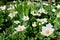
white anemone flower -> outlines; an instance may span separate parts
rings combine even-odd
[[[45,26],[47,27],[44,26],[43,25],[41,34],[48,37],[49,36],[54,32],[54,28],[51,27],[53,27],[50,23]]]
[[[37,26],[35,21],[32,25],[34,27],[36,27]]]
[[[13,22],[15,23],[16,24],[20,23],[21,22],[17,20]]]
[[[41,24],[47,23],[47,18],[42,18],[44,19],[40,19]]]
[[[46,12],[44,8],[41,8],[37,11],[40,13],[45,13]]]
[[[59,10],[60,9],[60,5],[59,4],[56,6]]]
[[[0,6],[1,11],[2,10],[5,10],[6,9],[6,5],[2,6]]]
[[[17,12],[11,12],[8,16],[12,19],[14,16],[15,18],[15,15],[19,12],[15,11]]]
[[[20,26],[22,25],[17,25],[19,26],[14,29],[17,31],[17,32],[25,30],[26,28],[24,25]]]
[[[24,21],[28,21],[29,19],[29,17],[27,16],[23,16],[22,20]]]
[[[56,9],[52,9],[52,12],[56,12]]]

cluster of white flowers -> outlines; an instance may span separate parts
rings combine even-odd
[[[49,36],[54,32],[54,28],[52,28],[53,26],[52,27],[51,23],[47,24],[46,27],[44,26],[42,26],[42,30],[41,34],[48,37]],[[38,13],[34,13],[34,11],[33,11],[30,13],[34,16],[38,16],[39,15],[40,17],[42,13],[47,14],[47,10],[46,12],[44,8],[40,8],[38,11]],[[38,19],[40,18],[36,19],[37,22],[40,22],[39,25],[49,22],[47,20],[47,18]],[[35,21],[32,25],[34,27],[38,26],[37,25]],[[52,9],[52,12],[56,12],[56,9]],[[48,6],[48,4],[45,5]],[[44,4],[45,4],[45,3],[44,2]],[[59,15],[59,14],[58,13],[58,15]]]
[[[54,28],[53,27],[52,29],[53,25],[52,26],[50,22],[48,25],[47,23],[45,28],[45,26],[42,26],[42,30],[41,34],[48,37],[49,36],[54,32]],[[37,19],[38,22],[41,22],[41,23],[39,23],[40,26],[41,24],[42,23],[43,24],[47,22],[47,19],[45,18],[43,19]],[[37,25],[35,21],[32,25],[34,27],[38,26]]]
[[[26,28],[24,25],[20,26],[22,25],[17,25],[19,26],[15,28],[16,32],[15,30],[14,33],[25,30]],[[15,17],[18,12],[16,11],[11,11],[8,16],[12,19],[14,17]],[[24,21],[28,21],[29,19],[29,17],[27,16],[23,16],[22,20]],[[10,7],[6,10],[10,10],[14,9],[14,6],[10,5]],[[19,20],[15,20],[14,22],[15,24],[19,24],[21,22]]]
[[[47,14],[47,12],[44,8],[40,8],[36,14],[34,11],[31,11],[31,14],[34,16],[41,16],[42,13]]]
[[[50,23],[45,26],[47,27],[43,26],[42,25],[42,30],[41,34],[48,37],[49,36],[54,32],[54,28],[51,27],[53,27]]]
[[[51,23],[47,24],[46,25],[46,26],[42,26],[42,30],[41,34],[48,37],[49,36],[54,32],[54,28],[52,28],[53,26],[52,27]],[[39,18],[35,20],[38,21],[36,22],[34,22],[32,23],[32,27],[36,27],[37,26],[37,22],[40,22],[39,23],[39,25],[43,24],[42,25],[45,23],[49,22],[48,21],[47,18],[40,18],[42,19]],[[41,14],[44,14],[42,13],[47,14],[48,13],[44,8],[40,8],[35,14],[35,11],[31,11],[31,14],[34,16],[41,16]],[[17,32],[25,30],[26,28],[24,25],[20,26],[22,25],[17,25],[19,26],[15,28],[16,31],[13,33],[17,33],[15,32],[18,31]],[[15,11],[13,12],[11,12],[8,16],[12,19],[14,16],[15,18],[15,15],[19,12]],[[30,19],[29,16],[24,16],[23,15],[22,20],[26,22],[27,21]],[[14,6],[13,5],[9,5],[11,6],[6,10],[10,10],[14,9]],[[15,20],[14,22],[15,24],[19,24],[21,22],[19,20]],[[53,8],[51,11],[54,12],[56,12],[56,9]],[[43,5],[49,6],[48,5],[50,4],[43,3]],[[55,6],[59,9],[60,7],[60,5]],[[57,17],[60,17],[60,11],[59,14],[58,13]],[[29,5],[32,3],[30,2],[28,3],[26,4]],[[3,7],[2,11],[4,9]],[[14,2],[15,4],[15,1]]]
[[[22,25],[17,25],[19,26],[15,28],[16,31],[14,33],[25,30],[26,28],[24,25],[20,26]],[[27,16],[23,16],[22,20],[24,21],[28,21],[29,19],[29,17]],[[17,24],[21,22],[17,20],[13,22],[15,23],[16,24]]]

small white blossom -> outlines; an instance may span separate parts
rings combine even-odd
[[[56,9],[52,9],[52,12],[56,12]]]
[[[23,16],[22,20],[27,21],[29,20],[29,17],[27,16]]]
[[[16,24],[20,23],[21,22],[17,20],[13,22],[15,23]]]
[[[41,7],[38,11],[38,12],[43,13],[45,13],[45,10],[42,8]]]
[[[57,17],[60,17],[60,11],[57,15]]]
[[[16,1],[13,1],[13,3],[16,3]]]
[[[40,21],[39,17],[38,19],[36,19],[37,22],[41,22]]]
[[[6,8],[5,4],[4,6],[0,6],[1,11],[2,10],[5,10]]]
[[[35,21],[32,25],[34,27],[36,27],[37,26]]]
[[[48,6],[50,4],[46,3],[44,3],[42,4]]]
[[[0,30],[2,29],[1,27]]]
[[[24,25],[20,26],[22,25],[17,25],[19,26],[14,29],[17,31],[17,32],[25,30],[26,28]]]
[[[47,14],[47,13],[44,8],[41,8],[37,11],[40,13],[42,13]]]
[[[29,1],[27,1],[27,5],[30,5],[32,3]]]
[[[33,12],[35,11],[31,11],[31,13],[34,17],[35,16],[37,15]]]
[[[17,7],[17,4],[13,5],[16,7]]]
[[[55,2],[55,0],[52,0],[52,2]]]
[[[41,25],[41,23],[38,24]]]
[[[41,14],[37,13],[36,12],[36,16],[41,16]]]
[[[9,10],[13,10],[14,9],[14,5],[12,5],[10,4],[9,8],[6,9]]]
[[[41,22],[41,24],[47,23],[47,18],[39,19],[40,18],[36,19],[37,22]]]
[[[60,5],[59,4],[56,6],[59,10],[60,9]]]
[[[40,21],[42,24],[47,23],[47,18],[43,18],[45,19],[40,19]]]
[[[49,36],[54,32],[54,29],[51,27],[53,27],[50,23],[45,26],[47,27],[43,26],[42,25],[42,30],[41,34],[48,37]]]
[[[12,19],[14,16],[15,18],[15,15],[19,12],[15,11],[17,12],[11,12],[8,16]]]

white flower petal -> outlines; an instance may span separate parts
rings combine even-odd
[[[47,27],[54,27],[50,24],[52,23],[50,23],[45,26]]]

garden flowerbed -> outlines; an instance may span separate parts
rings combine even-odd
[[[41,1],[37,2],[29,1],[14,1],[9,5],[4,5],[0,6],[0,40],[60,40],[60,4],[58,3],[52,2],[54,3],[50,3],[46,2],[48,3]]]

